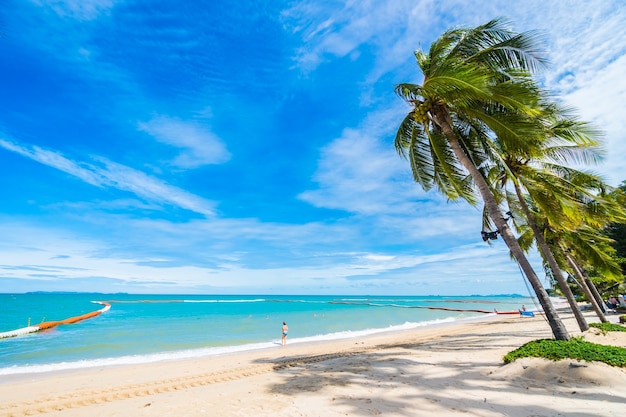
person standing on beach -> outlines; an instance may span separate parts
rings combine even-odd
[[[282,335],[281,342],[283,347],[285,347],[286,343],[287,336],[288,332],[288,327],[286,323],[287,322],[283,322],[282,329]]]

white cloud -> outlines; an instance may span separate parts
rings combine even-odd
[[[614,2],[594,1],[548,2],[536,0],[517,2],[498,0],[477,6],[464,0],[379,2],[372,0],[340,2],[301,1],[283,15],[286,26],[303,39],[295,59],[304,70],[313,71],[329,60],[360,60],[364,67],[362,78],[351,80],[362,88],[362,108],[372,112],[364,121],[345,128],[339,137],[323,139],[317,169],[311,176],[318,188],[303,191],[298,198],[316,207],[344,211],[336,217],[303,224],[272,223],[252,218],[223,219],[214,215],[213,203],[133,168],[100,157],[80,162],[53,151],[0,138],[1,147],[74,176],[89,184],[128,191],[147,204],[138,203],[131,198],[89,203],[74,202],[56,204],[84,216],[76,223],[60,224],[67,218],[57,217],[58,231],[48,226],[24,225],[12,228],[16,216],[0,221],[4,240],[0,257],[4,277],[71,281],[92,277],[105,277],[125,284],[171,290],[174,282],[180,288],[201,290],[210,286],[244,291],[262,287],[299,292],[434,293],[520,292],[524,282],[501,240],[490,247],[480,241],[480,211],[464,204],[448,204],[434,192],[425,193],[411,179],[408,163],[394,153],[392,141],[397,126],[406,110],[392,92],[393,82],[418,81],[419,74],[411,52],[420,46],[427,48],[432,39],[453,25],[471,26],[501,15],[511,18],[516,30],[538,29],[546,31],[553,68],[544,74],[547,85],[581,110],[582,117],[606,128],[610,153],[602,169],[620,182],[626,155],[622,144],[625,85],[623,80],[626,9]],[[37,48],[89,82],[116,91],[117,103],[124,107],[123,97],[135,97],[128,106],[135,120],[147,114],[145,109],[185,107],[182,114],[206,104],[206,97],[187,92],[180,101],[155,103],[151,97],[159,97],[129,62],[108,53],[106,41],[96,43],[98,25],[83,25],[113,10],[118,1],[41,0],[35,3],[49,9],[35,15],[30,8],[19,17],[27,21],[33,48]],[[178,168],[190,168],[226,162],[231,157],[222,141],[202,119],[185,120],[174,115],[160,115],[132,126],[179,151],[171,163]],[[207,218],[178,222],[109,214],[110,209],[123,213],[121,204],[138,206],[147,211],[165,203],[202,214]],[[149,28],[141,26],[124,33],[145,34],[147,43],[154,40]],[[51,9],[60,16],[47,26],[39,24]],[[81,227],[93,227],[98,233],[85,239]],[[180,52],[180,44],[173,43],[172,57]],[[122,110],[108,114],[112,121]],[[381,95],[379,82],[388,84]],[[371,107],[382,103],[382,111]]]
[[[171,253],[165,257],[154,254],[141,255],[130,248],[119,248],[126,255],[120,256],[113,255],[103,240],[97,240],[57,229],[53,225],[37,226],[17,222],[13,219],[11,223],[0,221],[0,230],[7,239],[0,243],[0,274],[3,278],[55,283],[58,289],[73,290],[72,283],[93,279],[92,291],[113,291],[117,288],[162,292],[171,292],[173,283],[179,288],[201,293],[208,288],[227,291],[243,291],[261,286],[274,293],[295,292],[306,290],[316,292],[325,289],[365,292],[378,288],[389,294],[435,292],[443,294],[475,294],[475,282],[484,279],[489,281],[500,280],[509,291],[520,292],[523,288],[515,266],[509,261],[503,244],[492,247],[479,245],[457,248],[433,255],[386,255],[373,252],[325,253],[326,261],[314,257],[295,266],[282,265],[277,267],[253,268],[242,266],[239,256],[234,258],[230,252],[215,266],[194,264]],[[148,234],[143,238],[152,240],[163,234],[162,230],[152,235]],[[183,235],[193,226],[183,225],[179,233]],[[180,236],[172,240],[181,244]],[[104,280],[105,284],[100,284],[98,280]],[[109,283],[116,283],[113,289]],[[38,236],[34,242],[32,236]]]
[[[592,122],[606,131],[606,142],[609,152],[606,161],[596,169],[614,186],[625,179],[620,165],[626,158],[626,147],[623,134],[626,123],[621,115],[626,113],[624,68],[626,68],[626,10],[622,1],[582,0],[563,2],[548,2],[537,0],[514,2],[499,0],[477,5],[461,0],[448,0],[441,2],[426,1],[414,2],[382,2],[366,1],[342,3],[342,8],[333,3],[332,12],[309,2],[300,2],[283,14],[290,28],[302,37],[303,45],[296,58],[304,71],[310,71],[332,58],[341,58],[363,47],[376,56],[376,62],[364,81],[364,96],[370,104],[372,100],[369,90],[382,76],[393,76],[394,82],[419,81],[419,72],[415,65],[412,51],[418,48],[427,48],[432,40],[445,30],[454,26],[470,27],[500,16],[510,19],[514,31],[536,31],[544,37],[547,56],[552,64],[542,75],[548,89],[579,109],[583,120]]]
[[[66,158],[60,154],[34,146],[30,147],[21,145],[21,144],[3,139],[0,139],[0,146],[6,149],[43,164],[57,169],[77,177],[85,182],[95,186],[101,187],[109,181],[103,176],[95,169],[90,169]]]
[[[397,242],[414,242],[448,234],[464,236],[475,232],[477,237],[481,226],[480,212],[463,201],[456,203],[448,202],[434,190],[426,194],[411,177],[409,163],[396,154],[392,144],[385,144],[368,135],[369,128],[358,130],[345,130],[342,137],[332,142],[322,150],[317,171],[313,178],[319,185],[318,189],[305,191],[298,197],[318,207],[344,210],[357,214],[360,222],[369,222],[369,229],[389,232],[394,231],[393,235]]]
[[[172,165],[183,168],[193,168],[208,164],[217,164],[225,162],[230,159],[230,154],[220,139],[204,126],[196,122],[190,121],[183,121],[177,118],[172,118],[165,116],[158,116],[147,122],[142,122],[138,123],[139,130],[143,131],[154,137],[159,142],[182,149],[181,153],[172,161]]]
[[[321,149],[316,171],[312,178],[319,187],[315,190],[308,190],[300,194],[299,198],[316,206],[344,210],[365,215],[404,214],[413,210],[416,201],[428,198],[412,180],[408,162],[397,154],[391,141],[405,109],[400,99],[391,110],[376,111],[368,115],[359,128],[345,128],[340,136]]]
[[[122,0],[30,0],[35,4],[41,7],[50,8],[61,17],[74,19],[82,21],[87,21],[96,19],[102,15],[107,13],[117,5]]]
[[[626,177],[623,167],[623,162],[626,158],[626,143],[623,138],[626,127],[626,120],[621,115],[626,114],[626,80],[623,75],[626,63],[626,9],[609,2],[589,2],[586,7],[582,7],[578,13],[564,13],[562,8],[552,10],[553,15],[544,22],[540,21],[535,22],[549,34],[549,54],[552,64],[545,75],[547,87],[561,97],[565,103],[575,107],[583,120],[590,122],[605,132],[605,146],[608,155],[600,166],[591,168],[602,174],[612,186],[619,185]],[[545,22],[552,22],[549,27]]]
[[[58,153],[35,146],[29,147],[0,138],[0,146],[21,155],[74,176],[92,185],[99,187],[112,187],[120,190],[132,192],[139,197],[156,203],[173,205],[208,216],[214,216],[213,203],[157,179],[134,169],[99,157],[95,160],[104,166],[87,163],[78,163],[69,159]]]
[[[362,131],[347,129],[343,132],[342,137],[332,142],[322,150],[317,171],[313,179],[321,186],[318,190],[302,192],[300,198],[319,207],[336,208],[364,214],[377,214],[400,209],[392,206],[393,202],[405,205],[408,194],[415,194],[390,186],[395,178],[406,176],[406,170],[403,161],[388,147],[382,147],[379,142]],[[400,190],[400,195],[396,194]]]
[[[135,169],[113,162],[100,158],[100,161],[105,165],[104,169],[95,168],[105,176],[115,188],[131,192],[140,197],[150,201],[170,204],[208,216],[214,216],[213,203],[179,188],[170,185]]]
[[[480,208],[473,208],[464,201],[449,202],[435,190],[426,192],[412,179],[409,162],[397,154],[392,143],[396,128],[407,109],[399,98],[397,103],[388,110],[371,112],[357,129],[344,129],[342,136],[331,142],[321,150],[316,171],[312,178],[319,188],[302,192],[298,197],[314,206],[348,211],[355,214],[354,223],[368,224],[367,229],[381,239],[391,244],[397,243],[410,244],[453,235],[458,239],[467,239],[473,236],[479,237],[481,226]]]
[[[300,35],[304,44],[297,52],[295,60],[304,71],[311,71],[327,60],[349,56],[354,57],[359,55],[356,51],[365,44],[385,52],[385,57],[377,63],[389,69],[389,64],[398,65],[397,55],[390,51],[390,47],[404,53],[417,46],[406,43],[407,38],[398,39],[400,33],[410,33],[414,36],[426,33],[426,29],[430,27],[429,11],[433,10],[434,1],[406,2],[379,2],[374,0],[342,2],[340,7],[333,7],[331,11],[311,2],[298,2],[290,9],[283,12],[283,17],[292,31]],[[397,39],[396,45],[390,45],[390,39]],[[378,74],[386,71],[379,69]],[[402,57],[400,63],[406,58]]]
[[[617,116],[626,114],[626,81],[622,81],[626,62],[626,56],[622,56],[602,69],[598,69],[594,77],[590,78],[587,82],[562,97],[565,102],[576,107],[584,120],[591,122],[605,132],[605,147],[607,151],[606,156],[601,165],[592,169],[600,171],[611,185],[616,186],[626,179],[626,171],[623,166],[626,159],[626,143],[625,139],[626,125],[626,118]]]

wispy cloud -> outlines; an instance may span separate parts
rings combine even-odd
[[[195,262],[171,252],[164,259],[153,254],[143,255],[132,240],[127,248],[120,248],[123,253],[111,254],[103,240],[96,240],[66,231],[60,232],[47,225],[34,227],[22,224],[12,225],[1,223],[0,229],[9,239],[0,244],[0,280],[23,280],[24,286],[35,285],[39,288],[82,289],[88,291],[114,291],[155,292],[170,291],[174,282],[176,291],[237,292],[260,288],[274,292],[289,293],[305,291],[317,293],[342,291],[370,293],[375,288],[388,294],[420,292],[443,293],[470,294],[475,292],[476,280],[481,278],[492,283],[492,289],[523,292],[520,278],[516,273],[516,266],[509,261],[504,248],[479,245],[451,248],[433,255],[411,254],[391,255],[374,252],[325,252],[293,265],[288,260],[264,267],[245,266],[241,259],[227,249],[218,264]],[[193,248],[203,243],[192,238],[191,242],[172,236],[172,244],[182,245],[184,250],[193,252]],[[144,240],[153,240],[163,236],[163,231],[151,233],[147,226]],[[127,235],[136,237],[138,230],[126,223]],[[193,228],[184,224],[179,232],[182,236]],[[39,236],[36,244],[27,236]],[[216,258],[214,248],[206,256]],[[332,229],[326,229],[324,233],[332,233]]]
[[[346,128],[342,137],[332,142],[322,150],[317,171],[313,178],[320,188],[301,193],[299,197],[315,206],[345,210],[357,213],[370,214],[379,214],[395,210],[406,211],[391,202],[406,204],[408,195],[412,194],[408,188],[404,190],[399,187],[393,187],[393,181],[404,177],[406,182],[408,176],[399,157],[388,147],[384,147],[374,138],[367,136],[366,132]]]
[[[101,158],[94,158],[100,165],[89,163],[72,161],[59,153],[43,149],[37,146],[28,146],[4,139],[0,139],[0,147],[64,172],[74,176],[89,184],[99,187],[111,187],[121,190],[130,192],[143,199],[160,204],[169,204],[207,216],[214,216],[213,203],[173,186],[132,168]]]
[[[160,142],[169,145],[182,149],[181,153],[171,162],[174,166],[182,168],[193,168],[208,164],[217,164],[225,162],[230,158],[230,154],[220,139],[215,135],[206,127],[194,121],[184,121],[177,118],[172,118],[165,116],[156,116],[151,121],[138,123],[139,130],[146,132]]]
[[[360,126],[344,129],[341,136],[331,141],[321,149],[316,171],[312,178],[318,188],[314,190],[307,190],[298,197],[316,206],[344,210],[355,213],[370,215],[397,213],[405,213],[412,209],[410,201],[424,196],[413,182],[407,163],[397,154],[391,141],[395,124],[401,119],[403,109],[399,99],[392,110],[374,111],[363,120]]]
[[[297,0],[278,19],[280,4],[267,2],[248,14],[208,2],[199,10],[196,3],[131,3],[113,0],[11,0],[13,41],[5,43],[23,60],[9,61],[7,77],[40,72],[38,89],[26,79],[5,108],[4,130],[23,141],[0,137],[0,149],[14,153],[5,159],[9,165],[20,155],[42,165],[13,166],[27,177],[24,194],[8,189],[6,216],[0,218],[2,279],[25,280],[41,289],[79,288],[126,291],[269,292],[457,293],[517,291],[525,286],[501,239],[489,247],[480,240],[481,212],[465,203],[450,204],[434,190],[426,193],[412,180],[408,163],[393,151],[395,130],[408,109],[393,93],[394,83],[421,81],[412,52],[454,25],[472,26],[501,15],[510,18],[515,30],[544,30],[553,66],[542,75],[546,85],[607,131],[609,155],[601,170],[621,180],[626,150],[621,139],[626,128],[619,114],[626,113],[623,75],[626,35],[626,10],[617,0],[574,0],[563,2],[494,0],[477,6],[465,0],[347,1]],[[65,177],[44,178],[49,166],[104,191],[88,201],[80,192],[55,196],[52,190],[72,185]],[[195,194],[176,186],[183,182],[197,190],[215,182],[211,197],[222,202],[219,214],[207,194]],[[230,176],[222,181],[205,181],[200,176],[217,170]],[[51,192],[43,199],[23,203],[44,186]],[[146,171],[158,163],[170,170]],[[56,82],[40,82],[48,73]],[[77,154],[78,147],[95,156]]]
[[[101,15],[109,12],[116,4],[122,2],[119,0],[30,0],[35,4],[41,7],[49,8],[62,17],[75,19],[80,21],[93,20],[97,18]]]
[[[368,0],[364,1],[341,3],[342,7],[334,7],[330,10],[321,6],[324,3],[304,1],[294,3],[293,7],[284,11],[283,16],[288,28],[301,37],[304,45],[297,51],[296,62],[306,71],[312,71],[321,64],[334,59],[348,57],[355,60],[365,51],[360,50],[364,43],[368,45],[368,52],[382,50],[386,52],[385,58],[378,61],[377,65],[384,65],[388,69],[390,65],[396,65],[405,60],[397,61],[399,54],[394,54],[393,50],[405,53],[416,45],[406,44],[406,37],[398,35],[411,33],[413,37],[425,34],[430,26],[429,11],[433,9],[433,1],[407,2],[381,2]],[[381,75],[385,70],[376,70]]]
[[[465,239],[477,236],[481,228],[480,212],[463,201],[456,203],[449,202],[434,190],[426,192],[412,179],[408,161],[397,155],[392,142],[397,125],[407,110],[400,99],[389,109],[374,111],[365,118],[360,126],[342,131],[341,137],[335,139],[321,150],[316,171],[312,178],[317,188],[304,191],[297,197],[317,207],[344,210],[357,216],[352,221],[368,225],[368,237],[387,242],[417,243],[453,234],[456,239]]]
[[[396,82],[412,81],[420,76],[410,51],[419,48],[427,48],[436,35],[453,26],[473,26],[497,17],[504,17],[510,20],[514,30],[521,31],[533,30],[543,35],[548,57],[553,64],[542,75],[548,88],[568,103],[580,109],[582,118],[596,124],[606,131],[607,148],[611,150],[604,165],[598,168],[614,186],[624,179],[618,168],[626,156],[626,146],[620,138],[626,123],[613,115],[626,113],[626,103],[623,99],[626,86],[622,76],[626,51],[626,11],[621,1],[585,0],[565,2],[548,2],[536,0],[514,3],[502,1],[494,1],[484,4],[478,9],[473,4],[460,0],[448,0],[444,2],[423,1],[417,2],[391,2],[383,3],[370,1],[342,3],[342,7],[323,8],[319,2],[298,2],[284,13],[289,28],[302,38],[303,45],[296,55],[296,60],[306,72],[337,58],[352,57],[356,60],[364,50],[375,56],[375,63],[363,81],[363,94],[367,101],[373,100],[372,94],[368,92],[381,77],[393,76]]]

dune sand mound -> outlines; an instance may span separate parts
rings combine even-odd
[[[568,360],[553,361],[541,358],[523,358],[504,366],[492,374],[509,381],[518,380],[523,381],[524,385],[540,387],[558,384],[569,386],[603,386],[610,387],[626,385],[626,369],[613,367],[603,363],[595,362],[590,363],[582,361]]]
[[[626,347],[626,332],[603,332],[599,329],[592,327],[587,331],[583,334],[583,338],[587,341],[593,343],[622,347]]]

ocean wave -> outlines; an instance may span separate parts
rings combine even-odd
[[[276,343],[270,342],[244,345],[183,350],[142,355],[133,355],[105,358],[85,360],[34,365],[24,365],[0,368],[0,375],[8,375],[40,373],[101,367],[142,364],[212,356],[261,349],[276,346]]]
[[[199,300],[189,299],[185,299],[181,302],[188,303],[248,303],[265,302],[269,300],[263,299],[232,299],[234,300],[226,299],[203,299]]]
[[[12,375],[42,373],[102,367],[142,364],[208,357],[250,351],[273,348],[280,346],[280,340],[276,339],[272,341],[247,344],[182,350],[141,355],[134,355],[54,363],[31,365],[18,365],[0,368],[0,375]],[[376,328],[354,331],[344,331],[320,335],[289,339],[289,344],[297,344],[348,339],[389,332],[408,330],[424,327],[446,324],[462,321],[469,321],[476,318],[465,318],[460,320],[452,318],[447,318],[420,322],[408,322],[398,325],[394,325],[383,328]]]

